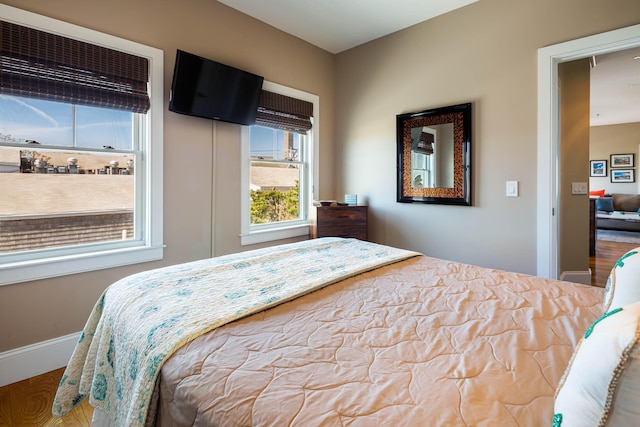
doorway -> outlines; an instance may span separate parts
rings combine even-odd
[[[537,276],[558,279],[558,227],[560,212],[558,208],[558,187],[560,172],[558,165],[559,153],[559,113],[558,68],[559,63],[636,47],[640,47],[640,25],[633,26],[538,49],[538,128],[537,173]]]

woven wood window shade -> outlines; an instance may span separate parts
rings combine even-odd
[[[146,113],[150,107],[147,84],[149,77],[149,65],[147,59],[126,53],[0,20],[0,93],[17,96],[36,98],[75,104],[125,110],[137,113]]]
[[[302,134],[306,134],[312,127],[311,117],[313,117],[313,103],[279,94],[263,90],[261,94],[259,104],[256,121],[256,125],[264,126]]]

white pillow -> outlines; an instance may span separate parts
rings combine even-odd
[[[560,381],[555,397],[553,427],[614,426],[640,426],[640,349],[638,343],[640,336],[640,301],[609,312],[595,322],[580,341]]]
[[[612,310],[635,302],[640,301],[640,247],[628,252],[618,259],[611,271],[606,284],[603,310],[607,312]]]

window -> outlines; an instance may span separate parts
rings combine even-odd
[[[0,285],[160,259],[162,255],[162,165],[163,53],[159,50],[0,4],[0,152]]]
[[[433,180],[433,161],[434,155],[430,155],[414,151],[410,154],[412,158],[411,162],[412,168],[412,187],[417,188],[431,188],[435,187]]]
[[[315,175],[314,152],[318,135],[318,97],[313,95],[264,81],[261,106],[268,106],[259,110],[257,125],[242,128],[242,186],[243,190],[241,243],[245,245],[286,238],[309,235],[308,215],[313,197],[313,183]],[[274,109],[291,111],[284,113],[271,110],[269,106],[282,103],[292,102],[291,107],[274,107]]]
[[[412,143],[411,154],[412,176],[412,187],[417,188],[432,188],[437,186],[435,182],[435,161],[436,155],[435,151],[437,146],[436,141],[436,128],[424,127],[412,128]]]

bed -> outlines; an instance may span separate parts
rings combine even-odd
[[[467,265],[353,239],[324,238],[154,270],[123,279],[105,291],[89,319],[59,387],[53,409],[54,415],[63,415],[88,396],[95,409],[95,425],[222,426],[369,426],[373,425],[522,426],[550,425],[563,412],[555,401],[560,380],[567,381],[569,366],[586,331],[603,315],[604,289]],[[141,333],[141,324],[127,317],[127,310],[139,303],[138,312],[150,317],[163,310],[138,295],[125,304],[111,295],[118,289],[144,289],[144,296],[168,293],[183,309],[183,314],[167,318]],[[189,306],[180,295],[198,288],[197,281],[204,283],[203,289],[233,303],[247,295],[248,304],[227,307],[200,295]],[[110,303],[115,317],[124,316],[125,320],[105,335],[105,321]],[[150,347],[162,347],[159,353],[148,355],[151,365],[142,363]],[[209,319],[210,312],[232,312],[231,317]],[[162,329],[166,330],[165,338],[154,341]],[[246,292],[241,283],[255,283]],[[149,377],[141,384],[141,370]],[[191,332],[184,324],[200,327]],[[189,318],[183,325],[175,318]]]

